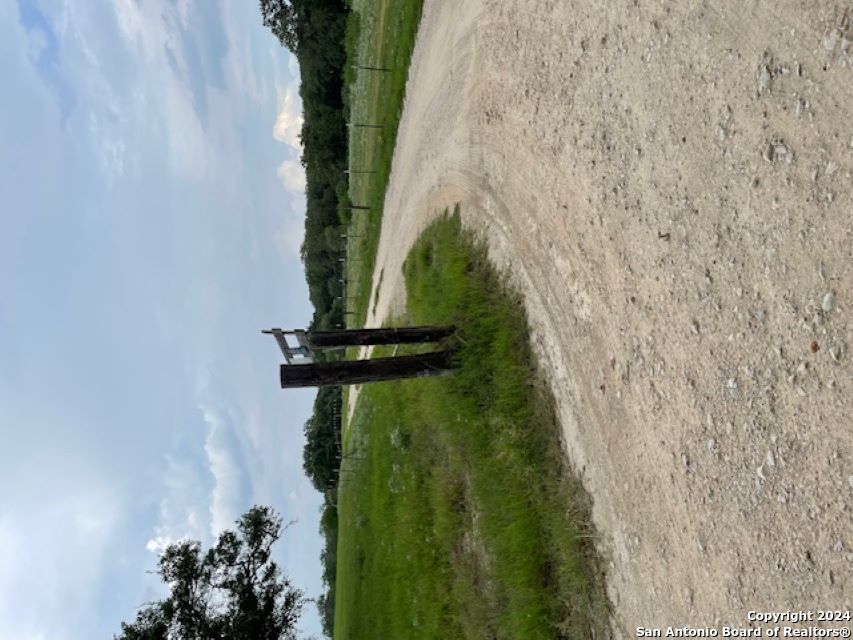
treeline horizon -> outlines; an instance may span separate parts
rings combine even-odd
[[[324,330],[344,325],[345,298],[344,277],[345,234],[350,218],[347,181],[348,147],[345,82],[347,53],[345,44],[350,9],[346,0],[259,0],[263,23],[297,57],[300,73],[300,95],[305,115],[301,132],[302,152],[301,160],[306,174],[306,208],[305,233],[300,253],[304,265],[310,300],[315,309],[309,329]],[[324,634],[333,637],[338,520],[336,502],[340,464],[341,438],[340,416],[342,391],[340,387],[321,388],[315,399],[312,415],[304,426],[306,441],[303,457],[303,469],[313,485],[324,497],[319,529],[325,540],[321,560],[326,593],[316,599]]]

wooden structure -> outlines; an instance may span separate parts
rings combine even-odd
[[[286,360],[280,367],[280,380],[282,388],[331,386],[445,374],[453,369],[453,352],[449,349],[424,353],[364,360],[315,362],[315,350],[342,348],[356,346],[424,343],[442,341],[455,333],[455,327],[420,326],[412,327],[361,329],[347,329],[324,331],[284,330],[276,328],[262,332],[274,336]]]
[[[447,373],[452,370],[452,351],[447,350],[421,354],[350,361],[323,362],[306,365],[280,365],[280,380],[282,388],[332,386],[350,384],[358,384],[406,378],[422,377]]]
[[[275,327],[274,329],[261,331],[262,333],[273,335],[281,350],[288,365],[293,364],[309,364],[313,363],[313,355],[310,344],[307,339],[308,332],[303,330],[292,330],[284,331]],[[296,341],[297,345],[292,345],[287,341],[286,336],[292,336]]]

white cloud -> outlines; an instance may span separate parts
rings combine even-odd
[[[258,79],[259,70],[255,65],[255,59],[253,53],[253,39],[244,37],[251,25],[246,24],[246,15],[240,3],[226,2],[221,5],[223,15],[222,24],[229,42],[229,47],[223,65],[228,85],[235,94],[242,96],[254,104],[252,116],[257,108],[262,108],[266,114],[271,100],[268,91],[270,84],[266,78]],[[252,14],[251,19],[256,18]]]
[[[300,72],[299,65],[297,57],[291,53],[288,52],[287,57],[288,62],[287,63],[288,69],[292,77],[300,77]]]
[[[152,3],[140,3],[133,0],[114,0],[113,6],[120,29],[125,37],[129,42],[137,45],[149,61],[158,58],[163,47],[171,40],[164,29],[165,23],[159,8]]]
[[[165,102],[165,113],[168,131],[168,142],[173,155],[172,163],[173,169],[178,173],[199,176],[208,174],[216,155],[193,106],[189,88],[181,84],[179,80],[172,75],[164,96]]]
[[[232,528],[242,510],[242,476],[240,467],[230,447],[227,421],[219,411],[204,403],[200,403],[199,408],[208,427],[208,432],[205,443],[205,448],[210,472],[214,479],[214,485],[211,492],[209,506],[211,516],[210,529],[213,538],[217,537],[222,531]]]
[[[296,195],[304,193],[306,186],[306,178],[304,168],[298,160],[293,159],[289,159],[282,162],[277,169],[277,175],[282,182],[286,190]]]
[[[158,522],[153,535],[145,544],[147,550],[158,555],[170,544],[185,539],[206,540],[206,527],[198,515],[198,508],[207,501],[207,492],[202,474],[203,468],[192,461],[191,457],[167,455],[166,460],[166,468],[163,474],[164,490],[165,496],[160,500]]]
[[[304,221],[300,219],[288,218],[284,223],[282,227],[275,232],[274,237],[274,241],[281,254],[285,257],[297,260],[301,260],[301,248],[304,237]]]
[[[159,86],[159,98],[155,103],[165,124],[166,134],[170,150],[169,157],[175,173],[197,177],[210,173],[217,156],[213,145],[194,107],[192,92],[188,82],[189,68],[183,54],[181,25],[186,18],[185,12],[189,10],[188,2],[165,5],[158,3],[140,3],[133,0],[115,0],[113,5],[117,21],[125,40],[140,53],[145,61],[145,69],[150,74],[151,86]],[[142,120],[151,119],[152,115],[149,109],[136,114]]]
[[[301,107],[301,102],[298,95],[296,84],[292,83],[285,89],[277,87],[279,102],[278,114],[273,129],[273,138],[300,151],[302,147],[300,138],[299,138],[304,120]]]
[[[155,537],[148,540],[145,546],[146,550],[159,556],[171,545],[176,542],[171,536],[157,535]]]
[[[189,26],[189,18],[193,2],[190,0],[177,0],[176,5],[177,12],[181,25],[186,30]]]
[[[228,410],[222,410],[209,401],[210,371],[202,368],[197,372],[196,391],[198,395],[197,406],[206,428],[204,444],[204,462],[197,464],[187,455],[167,457],[167,469],[164,475],[166,494],[160,505],[159,524],[145,546],[148,551],[159,554],[172,543],[186,539],[195,539],[207,543],[214,541],[223,530],[231,529],[245,508],[244,491],[244,475],[235,448],[239,446],[232,431],[233,417]],[[205,516],[199,511],[207,511]]]

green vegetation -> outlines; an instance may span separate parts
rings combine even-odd
[[[565,465],[551,397],[536,374],[522,305],[488,263],[485,250],[461,229],[458,212],[431,225],[413,249],[405,265],[410,324],[455,324],[459,329],[459,371],[452,376],[370,385],[362,389],[344,444],[348,453],[338,491],[340,524],[335,629],[336,640],[387,638],[606,638],[606,602],[601,571],[593,549],[588,499]]]
[[[350,174],[349,195],[353,203],[369,206],[370,210],[356,213],[349,225],[348,262],[348,295],[352,301],[349,306],[354,313],[349,323],[355,326],[363,326],[369,305],[369,294],[381,224],[382,209],[389,178],[398,125],[402,111],[409,66],[422,9],[422,0],[352,0],[352,9],[347,30],[346,47],[348,63],[390,69],[386,71],[347,68],[345,76],[351,123],[382,124],[382,129],[354,128],[350,131],[349,148],[349,168],[354,171],[376,171],[368,174]]]
[[[310,328],[327,329],[349,321],[362,326],[366,314],[372,269],[379,235],[381,214],[412,49],[423,0],[259,0],[262,21],[282,43],[297,56],[300,68],[304,123],[301,134],[306,180],[307,211],[304,242],[301,250],[311,301],[315,310]],[[341,389],[321,390],[315,400],[313,417],[305,424],[304,469],[316,488],[326,495],[320,530],[327,543],[322,558],[327,593],[317,601],[326,634],[331,636],[335,603],[335,564],[337,540],[337,510],[335,506],[339,467]],[[353,128],[348,138],[346,122],[384,124],[382,131]],[[352,214],[349,204],[370,205],[371,212]],[[354,64],[391,68],[389,72],[353,69]],[[347,299],[356,301],[356,313],[348,318],[344,314]],[[343,170],[347,167],[376,173],[351,175],[352,186]],[[350,259],[347,274],[339,260],[345,253]],[[346,234],[354,236],[347,247]],[[346,290],[341,282],[349,279]]]
[[[321,553],[322,575],[323,582],[326,586],[326,592],[317,598],[317,606],[324,632],[330,639],[333,635],[334,616],[336,597],[336,583],[338,535],[338,514],[335,500],[328,496],[324,504],[320,524],[320,531],[324,538],[325,545]]]
[[[324,548],[320,555],[326,592],[318,598],[317,605],[324,631],[331,638],[333,631],[335,596],[336,558],[338,539],[337,490],[340,465],[339,457],[341,450],[341,416],[342,406],[341,387],[326,387],[319,390],[314,403],[313,416],[305,423],[306,444],[303,453],[303,469],[315,488],[324,495],[320,526],[320,532],[324,539]]]
[[[171,544],[160,557],[157,572],[169,589],[169,597],[143,606],[132,623],[121,623],[122,632],[113,640],[167,640],[175,638],[201,640],[218,640],[224,638],[236,640],[295,640],[296,624],[304,602],[303,594],[293,587],[271,558],[271,548],[283,533],[282,520],[270,507],[254,506],[237,521],[237,530],[220,533],[216,546],[203,553],[199,542],[189,540]]]
[[[346,57],[344,43],[348,26],[349,8],[344,0],[260,0],[261,21],[297,58],[301,75],[300,94],[303,105],[304,121],[301,136],[303,147],[302,161],[306,172],[306,211],[305,234],[301,250],[311,302],[315,309],[310,328],[327,329],[344,324],[344,271],[340,258],[344,255],[345,241],[342,237],[350,221],[345,170],[348,158],[344,80]],[[304,471],[314,485],[325,497],[320,527],[326,546],[321,556],[326,593],[318,598],[317,604],[326,635],[331,636],[334,606],[334,585],[337,532],[336,488],[339,468],[341,388],[321,389],[315,399],[313,415],[305,425],[306,444],[303,456]]]
[[[339,258],[343,255],[344,241],[341,237],[348,223],[346,174],[347,152],[346,115],[344,105],[344,70],[346,59],[344,47],[348,10],[344,0],[259,0],[263,23],[297,56],[301,77],[300,94],[303,106],[304,120],[301,136],[303,147],[302,161],[306,172],[306,213],[305,236],[301,250],[311,301],[315,309],[312,327],[322,329],[343,323],[342,278],[343,271]]]
[[[320,389],[315,399],[313,415],[305,424],[304,429],[306,443],[303,453],[303,469],[315,488],[323,494],[336,488],[339,468],[338,459],[341,450],[340,437],[341,387],[326,387]]]

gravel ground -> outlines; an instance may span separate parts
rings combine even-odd
[[[385,272],[371,327],[399,311],[404,299],[401,264],[418,233],[441,210],[460,202],[464,221],[488,242],[491,255],[525,296],[536,350],[556,396],[568,455],[594,499],[593,515],[609,565],[608,578],[615,636],[632,637],[637,626],[746,624],[746,611],[847,608],[853,589],[853,423],[851,416],[851,311],[853,307],[853,184],[853,40],[846,8],[830,2],[779,1],[665,3],[652,1],[427,0],[413,60],[386,204],[374,283]]]

